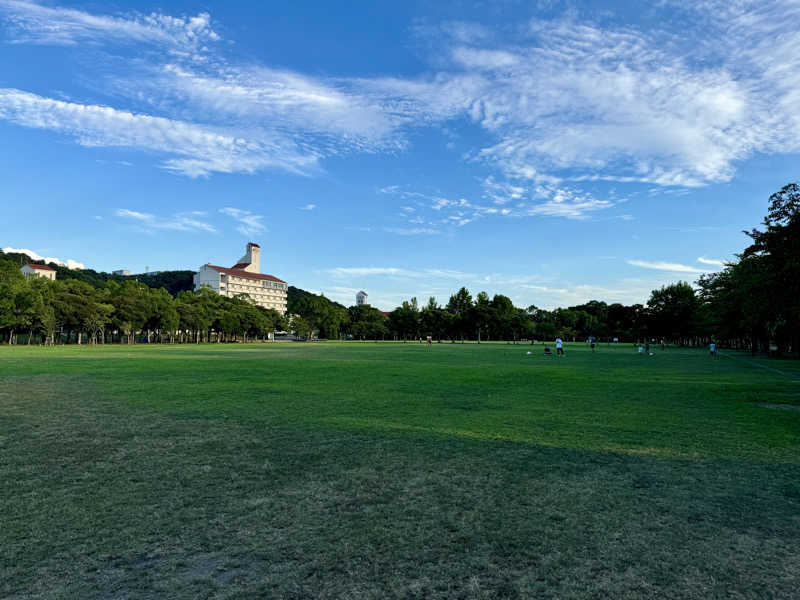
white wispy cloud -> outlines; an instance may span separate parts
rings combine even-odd
[[[462,21],[415,29],[428,39],[431,71],[419,77],[321,77],[260,64],[233,62],[219,52],[210,60],[193,60],[219,39],[206,13],[184,18],[160,14],[111,16],[17,0],[0,0],[0,14],[13,41],[62,44],[105,43],[155,44],[169,50],[166,61],[152,55],[138,61],[128,72],[103,80],[131,104],[142,103],[162,117],[89,104],[56,101],[12,88],[0,91],[0,117],[22,125],[69,133],[81,144],[127,147],[170,154],[163,166],[191,176],[225,173],[251,173],[272,167],[296,173],[313,173],[325,157],[357,152],[392,152],[408,150],[413,130],[470,122],[483,130],[483,139],[465,156],[496,172],[485,193],[490,203],[512,202],[520,187],[537,202],[507,213],[512,216],[541,215],[581,218],[611,205],[610,199],[592,198],[577,184],[596,181],[645,182],[660,186],[694,187],[731,179],[739,162],[756,154],[800,151],[800,28],[800,4],[793,0],[684,3],[697,25],[678,32],[597,25],[588,13],[580,23],[570,16],[545,21],[536,19],[499,35],[483,25]],[[534,197],[536,185],[548,189],[548,198]],[[479,217],[452,214],[467,223]]]
[[[671,262],[657,261],[627,260],[627,264],[634,266],[650,269],[679,273],[696,274],[702,274],[708,272],[709,270]]]
[[[163,217],[124,208],[120,208],[115,211],[116,216],[135,223],[136,228],[144,232],[151,233],[157,230],[165,230],[195,232],[205,232],[212,233],[216,232],[216,228],[204,221],[200,220],[206,214],[201,212],[185,212]]]
[[[118,209],[115,214],[120,217],[138,220],[141,221],[149,221],[155,219],[154,215],[148,213],[144,213],[127,209]]]
[[[307,204],[299,208],[302,210],[307,211],[311,211],[315,209],[317,205],[313,204]]]
[[[332,277],[350,279],[361,277],[384,276],[398,277],[415,279],[425,277],[430,277],[450,279],[471,279],[475,277],[474,274],[467,273],[455,270],[432,268],[418,270],[396,267],[337,267],[324,271]]]
[[[211,27],[209,13],[203,13],[190,17],[176,17],[158,13],[146,15],[135,14],[122,17],[92,14],[77,9],[46,6],[35,2],[23,0],[0,0],[0,12],[4,17],[9,36],[13,42],[64,45],[75,45],[80,43],[108,41],[155,44],[177,50],[196,52],[208,43],[217,41],[221,38]]]
[[[239,224],[236,229],[245,236],[253,236],[264,232],[268,229],[262,222],[265,216],[255,214],[247,210],[230,207],[223,207],[219,212],[235,219]]]
[[[52,7],[25,0],[0,0],[0,20],[13,42],[78,45],[88,43],[106,46],[111,53],[115,44],[154,44],[169,50],[165,64],[159,55],[144,55],[113,76],[104,73],[98,91],[125,98],[129,104],[144,106],[146,114],[136,114],[120,109],[72,103],[54,105],[55,113],[49,121],[30,117],[30,113],[39,113],[39,105],[57,101],[16,90],[4,90],[0,103],[11,101],[10,95],[16,95],[13,113],[0,116],[19,124],[60,131],[69,130],[76,134],[78,143],[86,145],[108,145],[158,151],[179,155],[164,162],[165,167],[192,177],[208,175],[215,172],[250,173],[274,167],[303,175],[316,172],[321,157],[357,152],[397,151],[406,145],[396,128],[408,120],[387,107],[387,98],[362,93],[351,80],[317,78],[264,65],[229,63],[210,44],[221,39],[211,26],[211,16],[205,12],[193,17],[174,16],[158,13],[114,16],[58,7]],[[69,108],[82,108],[82,123],[63,123]],[[107,121],[90,118],[94,109],[102,108]],[[120,135],[130,128],[118,122],[134,116],[129,135]],[[178,132],[193,139],[181,140]]]
[[[684,10],[705,12],[708,19],[694,19],[698,28],[674,32],[598,26],[586,19],[579,23],[569,18],[531,22],[527,34],[490,38],[460,39],[433,31],[436,55],[452,57],[436,77],[397,87],[416,99],[418,110],[433,115],[464,114],[497,140],[476,155],[514,180],[556,175],[574,180],[640,181],[669,186],[697,186],[731,178],[737,162],[758,152],[795,151],[800,147],[798,103],[800,76],[800,30],[796,27],[800,6],[795,0],[780,0],[766,3],[744,0],[736,2],[683,3]]]
[[[703,264],[711,265],[719,267],[725,267],[725,261],[716,259],[709,259],[704,257],[700,257],[696,260]]]
[[[554,185],[548,183],[516,185],[506,182],[498,182],[490,176],[483,181],[484,199],[490,200],[491,204],[476,202],[463,198],[449,198],[439,195],[411,191],[398,185],[389,186],[379,189],[380,193],[395,196],[403,200],[412,198],[417,201],[417,207],[400,206],[401,214],[411,224],[428,224],[432,226],[451,226],[460,227],[486,217],[558,217],[580,220],[590,218],[594,213],[614,207],[617,203],[609,199],[598,199],[591,194],[574,188]],[[623,215],[617,218],[628,218]]]
[[[327,270],[328,273],[336,277],[358,277],[378,275],[399,275],[407,273],[409,272],[404,269],[392,267],[339,267]]]
[[[656,42],[636,33],[624,36],[589,26],[565,23],[552,28],[538,29],[534,43],[519,49],[516,60],[488,68],[482,58],[461,66],[482,71],[489,81],[479,103],[473,103],[469,116],[501,141],[482,150],[479,156],[513,178],[534,178],[548,171],[552,173],[583,171],[584,175],[604,176],[609,179],[652,182],[657,184],[694,186],[730,178],[733,161],[749,153],[746,121],[747,91],[727,72],[688,69],[679,58],[658,51]]]
[[[387,227],[383,230],[389,233],[406,236],[425,235],[436,235],[441,233],[441,231],[437,229],[428,227],[411,227],[407,228],[403,227]]]
[[[61,259],[54,257],[45,257],[34,251],[24,248],[19,248],[7,247],[2,249],[4,253],[22,253],[27,255],[34,260],[42,260],[48,263],[54,263],[61,266],[64,266],[70,269],[83,269],[86,267],[83,263],[70,259],[63,261]]]
[[[567,188],[545,186],[541,185],[536,188],[535,194],[546,199],[543,203],[521,204],[509,214],[516,214],[522,216],[530,216],[539,215],[555,217],[564,217],[570,219],[587,219],[591,213],[613,207],[615,203],[609,200],[594,198],[591,194]]]
[[[394,134],[401,121],[385,108],[386,99],[369,97],[351,83],[343,80],[321,79],[290,71],[273,69],[260,65],[185,65],[172,63],[148,72],[127,83],[137,88],[148,90],[148,97],[157,105],[179,101],[225,122],[233,120],[263,127],[275,127],[283,132],[303,137],[318,136],[313,142],[333,154],[345,150],[373,151],[403,147],[403,142]]]
[[[236,131],[213,128],[165,118],[134,113],[105,106],[80,104],[47,98],[21,90],[0,88],[0,118],[23,126],[54,131],[72,136],[78,144],[93,147],[128,147],[172,155],[162,163],[163,167],[192,177],[205,176],[213,172],[230,173],[250,173],[267,168],[276,168],[302,174],[316,168],[317,155],[301,153],[294,143],[287,139],[270,134],[262,139],[239,137]]]

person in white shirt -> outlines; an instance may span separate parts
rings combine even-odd
[[[713,359],[717,359],[717,353],[716,344],[712,342],[709,346],[710,354]]]
[[[555,342],[556,342],[557,355],[564,355],[563,344],[562,340],[559,336],[559,338],[556,338]]]

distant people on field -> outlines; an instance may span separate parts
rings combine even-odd
[[[661,341],[660,346],[661,344],[661,350],[664,351],[665,349],[665,341],[662,337]]]
[[[648,356],[650,353],[650,341],[648,340],[645,345],[645,352]]]
[[[644,349],[640,343],[638,347],[638,353],[643,355]]]
[[[556,347],[556,354],[560,356],[565,354],[564,353],[563,346],[563,342],[561,338],[560,337],[555,339]]]
[[[592,352],[596,351],[595,350],[596,342],[596,338],[593,336],[589,336],[589,341]]]
[[[709,345],[710,354],[713,359],[717,359],[717,351],[716,344],[712,341]]]

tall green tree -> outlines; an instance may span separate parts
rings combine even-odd
[[[473,305],[472,296],[466,288],[462,287],[454,294],[450,298],[446,307],[447,311],[452,315],[451,322],[451,338],[454,342],[457,337],[463,342],[466,332],[471,329],[471,314]]]
[[[689,344],[696,338],[698,318],[699,301],[692,286],[685,282],[679,282],[653,291],[648,302],[648,308],[650,312],[650,334],[682,344]]]
[[[30,331],[33,325],[37,308],[37,295],[30,283],[21,273],[18,266],[8,261],[1,261],[0,266],[0,330],[6,330],[10,344],[14,344],[19,331]]]
[[[114,307],[114,319],[113,323],[127,338],[128,343],[135,343],[136,333],[143,330],[147,322],[152,316],[152,299],[150,289],[145,284],[129,280],[121,283],[111,282],[107,283],[109,301]]]
[[[416,338],[419,334],[419,324],[420,313],[416,297],[409,301],[405,301],[389,315],[390,327],[405,341],[410,338]]]
[[[421,310],[419,322],[422,334],[426,336],[429,335],[441,342],[442,337],[446,334],[449,328],[449,313],[442,309],[434,297],[430,297],[427,304]]]
[[[742,263],[754,258],[761,269],[762,276],[758,282],[759,289],[751,288],[751,292],[760,296],[768,295],[770,309],[766,324],[770,338],[777,346],[780,354],[788,348],[800,349],[800,186],[793,182],[770,196],[768,212],[763,221],[763,229],[754,229],[747,233],[753,242],[742,254]]]

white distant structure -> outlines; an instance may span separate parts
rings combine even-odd
[[[54,281],[56,278],[56,271],[47,265],[35,264],[29,263],[20,268],[22,272],[26,277],[43,277]]]
[[[131,272],[127,269],[124,269],[120,270],[116,270],[112,272],[114,275],[125,276],[130,276]]]
[[[368,299],[368,294],[363,290],[356,293],[356,306],[369,306]]]
[[[198,290],[205,286],[210,288],[222,296],[231,297],[246,294],[256,305],[266,308],[275,310],[282,314],[286,314],[288,286],[286,282],[271,275],[260,273],[260,245],[253,243],[247,243],[246,252],[237,264],[230,268],[222,267],[208,263],[200,267],[199,271],[194,275],[194,289]]]

